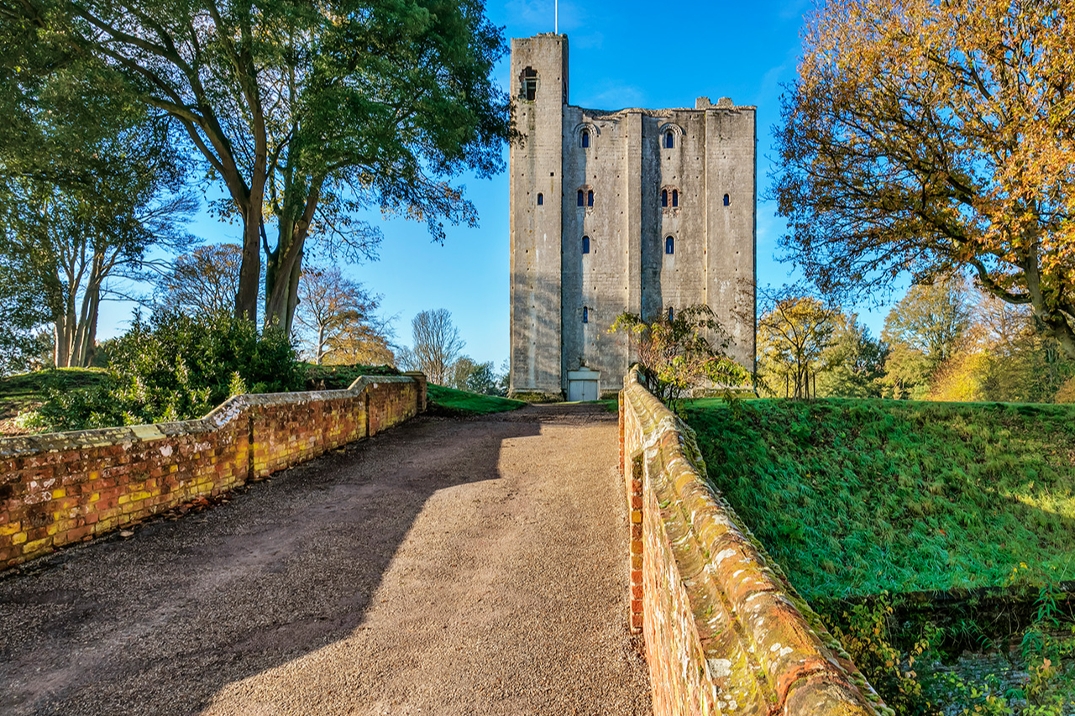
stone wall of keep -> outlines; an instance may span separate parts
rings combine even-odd
[[[873,716],[891,714],[805,601],[800,598],[726,502],[709,487],[693,433],[640,384],[637,372],[630,373],[621,396],[621,462],[631,514],[631,621],[644,634],[656,715],[685,714],[807,715],[814,716]]]
[[[123,528],[201,497],[220,494],[247,482],[313,459],[327,451],[383,431],[425,410],[426,398],[425,377],[420,375],[361,377],[347,390],[243,396],[234,397],[200,420],[0,439],[0,570],[51,552],[59,547]]]

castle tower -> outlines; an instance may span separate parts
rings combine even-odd
[[[562,112],[567,100],[568,75],[566,35],[543,34],[536,37],[512,40],[511,76],[515,86],[515,121],[524,138],[521,143],[513,143],[510,152],[511,318],[511,384],[512,393],[557,396],[562,392],[561,354],[561,298],[560,293],[563,186],[562,179]]]
[[[731,338],[730,355],[753,370],[755,347],[756,131],[754,108],[700,98],[693,109],[596,111],[568,105],[567,36],[544,34],[512,42],[515,119],[523,140],[511,146],[511,394],[525,398],[592,399],[617,391],[633,358],[626,335],[607,333],[610,325],[621,312],[640,314],[647,320],[692,304],[709,304]]]

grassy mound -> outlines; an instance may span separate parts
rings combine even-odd
[[[106,379],[107,373],[102,369],[63,368],[44,370],[10,376],[0,380],[0,417],[9,417],[32,405],[38,404],[44,400],[49,389],[64,391],[80,388],[89,388],[99,384]]]
[[[347,389],[357,379],[362,376],[374,376],[401,375],[400,371],[392,366],[384,365],[376,366],[356,365],[319,365],[307,363],[303,365],[305,372],[306,390],[328,390]]]
[[[925,403],[857,400],[789,401],[747,401],[731,407],[718,400],[697,400],[686,408],[687,421],[697,432],[710,477],[807,599],[911,591],[1004,586],[1018,580],[1054,582],[1075,579],[1075,409],[1069,406]]]
[[[525,402],[494,396],[476,394],[436,385],[428,384],[428,396],[431,412],[452,415],[476,415],[489,414],[514,410],[526,406]]]

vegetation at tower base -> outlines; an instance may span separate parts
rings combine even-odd
[[[1075,408],[1067,406],[998,404],[953,404],[836,399],[815,401],[691,401],[683,411],[694,430],[711,480],[787,574],[793,585],[823,617],[888,704],[907,714],[1014,713],[1059,716],[1075,705],[1075,624],[1066,591],[1075,574]]]
[[[510,134],[509,98],[490,80],[492,68],[505,49],[501,32],[486,19],[482,0],[409,0],[404,2],[333,0],[324,3],[197,1],[188,3],[135,0],[30,0],[2,4],[4,21],[42,45],[94,59],[144,106],[165,116],[185,136],[186,147],[223,186],[228,196],[214,207],[243,225],[243,255],[236,315],[255,318],[264,251],[266,322],[290,331],[297,300],[297,284],[308,238],[355,258],[371,255],[381,235],[357,216],[361,209],[372,208],[426,222],[434,238],[443,239],[442,221],[476,223],[476,209],[448,179],[470,169],[485,176],[501,169],[501,147]]]
[[[1075,125],[1070,120],[1070,99],[1075,89],[1070,49],[1075,42],[1075,17],[1069,0],[945,2],[930,0],[839,0],[823,3],[808,17],[798,79],[783,98],[782,125],[775,136],[781,161],[774,192],[789,229],[783,245],[824,294],[881,291],[909,274],[917,281],[954,273],[970,274],[984,291],[1006,302],[1030,306],[1040,328],[1075,359],[1075,199],[1070,189],[1075,170]]]
[[[626,313],[619,315],[608,329],[609,334],[621,331],[627,333],[637,351],[640,370],[654,396],[676,411],[685,396],[709,383],[721,386],[739,386],[750,382],[750,373],[729,357],[726,351],[730,342],[726,331],[716,319],[709,305],[699,304],[677,309],[669,307],[667,316],[663,313],[649,323],[636,314]]]

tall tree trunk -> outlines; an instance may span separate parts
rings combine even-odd
[[[298,279],[300,275],[304,245],[319,202],[321,181],[319,180],[312,186],[306,199],[302,216],[295,221],[281,220],[279,238],[276,249],[268,254],[266,269],[266,308],[265,325],[279,325],[290,337],[293,327],[294,309],[297,304]]]
[[[256,322],[258,315],[258,299],[261,271],[262,223],[262,206],[260,191],[256,194],[252,190],[247,210],[243,215],[244,225],[243,248],[238,289],[236,295],[235,313],[237,317]]]
[[[325,327],[324,324],[318,326],[318,329],[316,364],[320,365],[323,363],[325,340]]]
[[[56,317],[53,324],[54,342],[54,364],[56,368],[67,367],[69,360],[70,346],[66,339],[66,329],[67,323],[64,316],[62,315]]]

